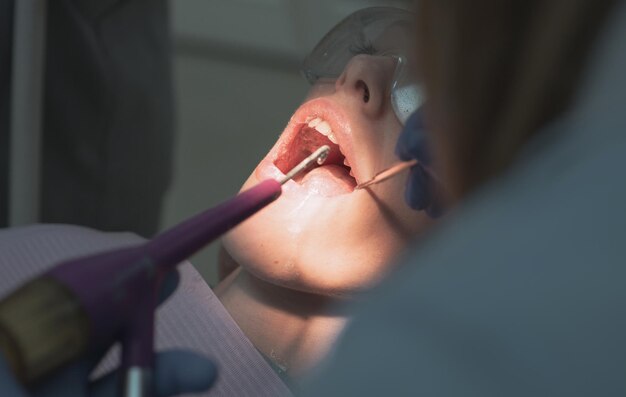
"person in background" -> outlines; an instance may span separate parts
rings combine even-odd
[[[70,223],[108,231],[127,230],[149,238],[157,231],[162,199],[171,177],[173,131],[174,127],[170,36],[167,1],[69,0],[48,1],[47,9],[46,56],[44,97],[41,200],[40,221],[47,223]],[[0,38],[0,152],[0,226],[6,226],[7,220],[10,75],[14,0],[0,0],[0,28],[3,32]]]

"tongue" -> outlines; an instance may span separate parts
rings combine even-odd
[[[345,168],[337,165],[327,165],[315,168],[306,174],[302,179],[300,183],[310,192],[324,196],[332,196],[350,193],[354,190],[355,184],[355,180],[350,176]]]

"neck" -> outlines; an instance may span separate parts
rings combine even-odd
[[[216,287],[216,294],[235,321],[255,346],[260,351],[291,377],[295,379],[317,364],[328,352],[347,322],[348,317],[346,311],[338,306],[338,299],[292,290],[274,285],[259,279],[240,268]]]

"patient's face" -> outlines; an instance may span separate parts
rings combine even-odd
[[[323,166],[315,168],[284,185],[282,197],[236,228],[224,238],[224,246],[234,260],[254,275],[271,283],[299,290],[327,295],[348,295],[375,283],[390,270],[394,258],[406,246],[410,238],[426,227],[429,222],[423,212],[415,212],[404,203],[403,195],[406,176],[401,176],[364,190],[353,190],[356,184],[367,180],[381,170],[399,161],[393,152],[401,127],[393,111],[389,98],[395,61],[387,57],[361,55],[354,57],[337,81],[318,82],[310,91],[304,103],[297,109],[277,142],[248,178],[242,189],[247,189],[267,178],[277,179],[320,146],[327,144],[333,149]]]

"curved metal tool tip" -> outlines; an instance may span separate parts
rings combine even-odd
[[[282,178],[277,181],[282,185],[294,177],[301,172],[308,168],[313,162],[317,162],[317,164],[322,165],[326,160],[330,152],[330,147],[326,145],[319,148],[306,158],[293,168]]]
[[[382,182],[398,175],[403,171],[417,164],[419,162],[416,160],[410,160],[408,161],[400,162],[378,173],[371,179],[362,183],[357,185],[354,189],[362,189]]]

